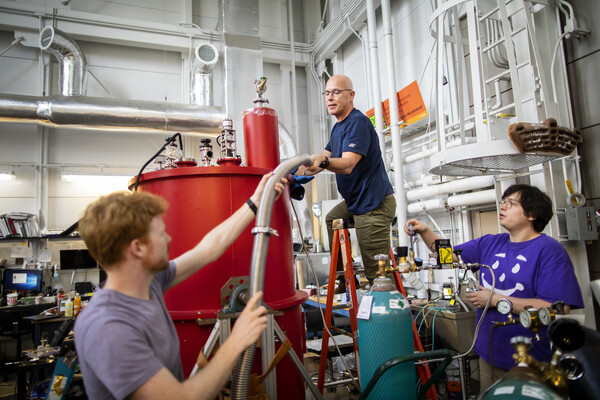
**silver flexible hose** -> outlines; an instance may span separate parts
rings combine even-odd
[[[312,158],[307,154],[302,154],[294,157],[282,163],[275,169],[272,177],[268,180],[262,196],[258,210],[255,227],[252,231],[255,236],[251,261],[250,284],[250,291],[249,296],[251,297],[258,292],[263,290],[264,284],[265,267],[266,263],[269,239],[273,232],[270,226],[273,205],[277,195],[275,190],[275,185],[297,168],[302,165],[308,166],[312,165]],[[232,398],[236,400],[244,400],[248,398],[248,386],[250,374],[256,348],[256,343],[246,349],[238,361],[234,369],[232,379]],[[262,298],[257,306],[264,304]]]

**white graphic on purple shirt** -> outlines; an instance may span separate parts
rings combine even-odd
[[[520,283],[516,283],[513,288],[505,289],[501,289],[495,288],[493,291],[501,295],[510,296],[517,291],[524,291],[524,286]],[[492,286],[486,279],[487,275],[487,271],[482,270],[481,275],[481,279],[483,287],[491,290]],[[512,274],[516,274],[520,271],[521,267],[519,263],[516,263],[511,269]],[[498,279],[500,283],[506,281],[506,274],[502,273]],[[500,260],[496,260],[492,265],[492,269],[496,270],[499,266]],[[498,253],[494,255],[499,258],[506,258],[505,253]],[[527,261],[525,257],[519,254],[516,258],[522,261]]]

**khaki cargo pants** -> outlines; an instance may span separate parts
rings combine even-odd
[[[332,227],[332,222],[337,219],[341,218],[347,221],[353,221],[363,262],[366,277],[371,281],[376,277],[378,268],[377,261],[373,258],[377,254],[385,254],[389,256],[390,250],[390,235],[391,225],[395,215],[396,209],[396,203],[394,194],[386,196],[379,207],[372,211],[361,215],[353,215],[348,211],[345,200],[335,206],[326,216],[326,221],[329,239],[330,249],[332,249],[333,232]],[[338,258],[337,271],[343,270],[342,259],[341,254]]]

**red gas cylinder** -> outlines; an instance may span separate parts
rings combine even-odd
[[[245,145],[246,164],[251,167],[267,168],[273,171],[280,163],[279,145],[278,122],[277,112],[274,109],[266,107],[254,107],[244,111],[243,118],[243,126]]]
[[[170,205],[164,216],[167,232],[172,238],[170,245],[170,258],[173,259],[192,248],[213,228],[234,213],[251,196],[262,176],[270,170],[263,168],[232,166],[210,166],[181,168],[150,172],[142,175],[138,189],[158,195],[166,199]],[[249,276],[253,242],[252,222],[216,262],[209,264],[182,283],[166,292],[165,301],[178,333],[181,357],[185,376],[189,376],[198,355],[213,329],[217,311],[222,309],[222,294]],[[280,235],[270,237],[265,273],[264,290],[264,301],[272,308],[283,312],[276,320],[291,341],[294,349],[300,357],[305,351],[305,334],[303,316],[300,304],[307,298],[304,292],[295,290],[294,282],[289,191],[286,191],[274,204],[271,225]],[[277,390],[279,398],[304,399],[305,392],[303,379],[288,356],[277,367]],[[260,366],[260,351],[256,351],[255,365]],[[232,277],[238,277],[231,283]]]

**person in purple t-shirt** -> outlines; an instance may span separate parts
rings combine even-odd
[[[386,172],[377,135],[369,118],[353,106],[354,93],[351,80],[347,76],[334,75],[327,82],[324,94],[329,114],[334,116],[337,121],[332,130],[330,140],[321,154],[312,156],[313,166],[300,168],[297,174],[315,175],[325,170],[335,173],[338,190],[344,200],[330,210],[326,217],[330,248],[331,250],[333,237],[332,222],[336,219],[353,220],[366,277],[371,281],[377,276],[378,265],[374,255],[390,253],[390,228],[395,215],[396,205],[393,189]],[[343,279],[336,292],[341,293],[345,292],[345,282]],[[342,271],[342,256],[338,260],[337,270]]]
[[[168,205],[164,199],[149,193],[139,192],[117,192],[101,198],[88,206],[79,223],[79,231],[93,257],[101,264],[107,275],[104,287],[96,292],[89,304],[79,315],[75,325],[75,343],[87,397],[91,399],[147,399],[184,398],[207,399],[215,398],[230,374],[238,357],[247,347],[256,342],[266,325],[266,308],[261,306],[254,309],[263,292],[256,293],[249,301],[234,325],[230,335],[207,365],[191,378],[184,380],[176,331],[165,305],[163,295],[166,290],[180,283],[208,264],[218,259],[253,219],[255,215],[252,205],[259,204],[267,181],[272,172],[263,177],[247,204],[242,205],[236,212],[208,233],[195,247],[170,262],[168,256],[170,237],[165,231],[165,224],[162,217]],[[274,189],[280,194],[287,182],[284,178]]]
[[[490,266],[494,272],[496,283],[489,309],[485,316],[474,349],[480,357],[481,393],[509,369],[515,366],[512,356],[513,350],[509,340],[515,336],[532,336],[532,332],[518,324],[501,327],[493,330],[492,354],[490,354],[490,336],[493,323],[507,320],[507,316],[500,314],[495,307],[499,300],[506,299],[513,304],[513,313],[518,313],[528,306],[536,308],[547,307],[556,301],[564,301],[566,313],[572,308],[583,308],[583,300],[570,258],[562,245],[556,240],[541,233],[554,214],[551,199],[536,187],[520,184],[507,187],[499,204],[499,222],[509,233],[483,236],[454,247],[462,250],[461,256],[465,262],[475,262]],[[467,299],[477,307],[477,322],[480,317],[490,294],[492,279],[489,270],[482,268],[480,274],[480,291],[467,294]],[[530,354],[539,361],[550,361],[551,352],[546,330],[542,329],[539,342],[534,339]],[[418,232],[426,244],[433,249],[434,241],[439,238],[428,226],[414,219],[406,221],[404,230],[409,235],[411,223],[413,231]]]

